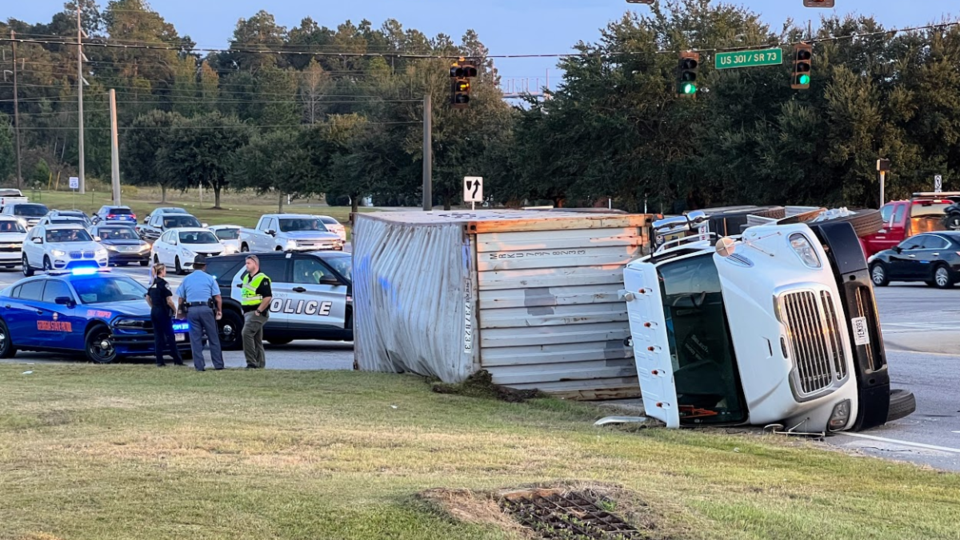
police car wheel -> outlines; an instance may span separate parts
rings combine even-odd
[[[85,343],[85,354],[88,360],[94,363],[104,364],[113,362],[117,356],[116,351],[110,338],[110,332],[107,327],[99,325],[88,331]]]
[[[7,327],[4,321],[0,318],[0,358],[11,358],[16,354],[16,350],[13,344]]]
[[[33,269],[29,266],[29,261],[26,254],[23,254],[22,259],[22,272],[24,276],[29,277],[34,275]]]
[[[243,327],[244,321],[241,315],[232,309],[224,309],[222,317],[218,324],[219,335],[221,346],[224,350],[238,350],[242,349],[242,336],[241,332]]]

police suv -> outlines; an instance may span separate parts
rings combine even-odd
[[[340,341],[353,341],[352,258],[349,253],[335,252],[269,252],[256,254],[260,261],[261,272],[270,278],[273,297],[269,310],[269,320],[263,330],[265,340],[277,346],[299,339],[314,339]],[[211,274],[219,284],[223,301],[223,318],[219,321],[221,345],[225,349],[238,349],[242,347],[241,332],[244,320],[241,308],[242,280],[245,273],[245,258],[249,253],[243,253],[208,258],[207,273]]]

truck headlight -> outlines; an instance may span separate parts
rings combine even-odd
[[[850,417],[851,401],[847,399],[835,405],[829,421],[829,430],[836,430],[843,429],[847,424]]]
[[[66,255],[66,252],[61,250],[59,250],[55,249],[51,251],[51,254],[55,257],[62,257]]]
[[[796,233],[789,237],[791,247],[806,267],[817,269],[822,267],[820,259],[809,240],[804,234]]]
[[[297,248],[297,242],[294,240],[288,240],[286,243],[286,249],[291,250],[293,250]]]

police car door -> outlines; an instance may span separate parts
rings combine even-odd
[[[289,268],[291,261],[291,254],[287,253],[283,256],[266,256],[260,259],[260,268],[263,273],[270,278],[273,297],[270,307],[269,320],[264,331],[273,332],[280,331],[285,333],[290,317],[287,309],[293,297],[292,287],[289,282]],[[237,279],[239,284],[246,272],[242,270]]]
[[[305,254],[298,254],[293,256],[292,289],[292,300],[290,318],[290,331],[295,332],[306,332],[327,329],[343,330],[345,323],[347,286],[339,281],[332,270],[317,257]]]

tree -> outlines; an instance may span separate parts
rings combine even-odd
[[[224,116],[217,111],[178,122],[174,126],[172,135],[162,155],[164,174],[181,179],[190,185],[205,184],[214,190],[215,198],[214,209],[221,209],[221,192],[229,185],[230,160],[236,151],[248,143],[251,136],[251,128],[234,116]]]
[[[34,183],[45,186],[49,183],[51,176],[51,171],[48,164],[45,159],[40,159],[35,166],[31,179]]]
[[[16,173],[16,159],[14,139],[15,135],[10,119],[6,114],[0,113],[0,183],[5,182]]]
[[[170,151],[175,133],[175,128],[184,124],[186,119],[177,113],[170,113],[159,110],[153,110],[137,118],[123,138],[122,157],[121,163],[124,168],[124,177],[131,183],[137,185],[159,185],[161,189],[161,202],[166,204],[167,190],[173,188],[185,189],[188,185],[180,177],[171,175],[163,160],[163,156]]]
[[[252,139],[249,144],[236,152],[230,174],[231,185],[238,189],[253,189],[259,196],[273,190],[279,198],[279,207],[278,211],[282,212],[284,195],[299,197],[320,192],[316,176],[311,166],[308,154],[301,144],[296,130],[278,130]]]

